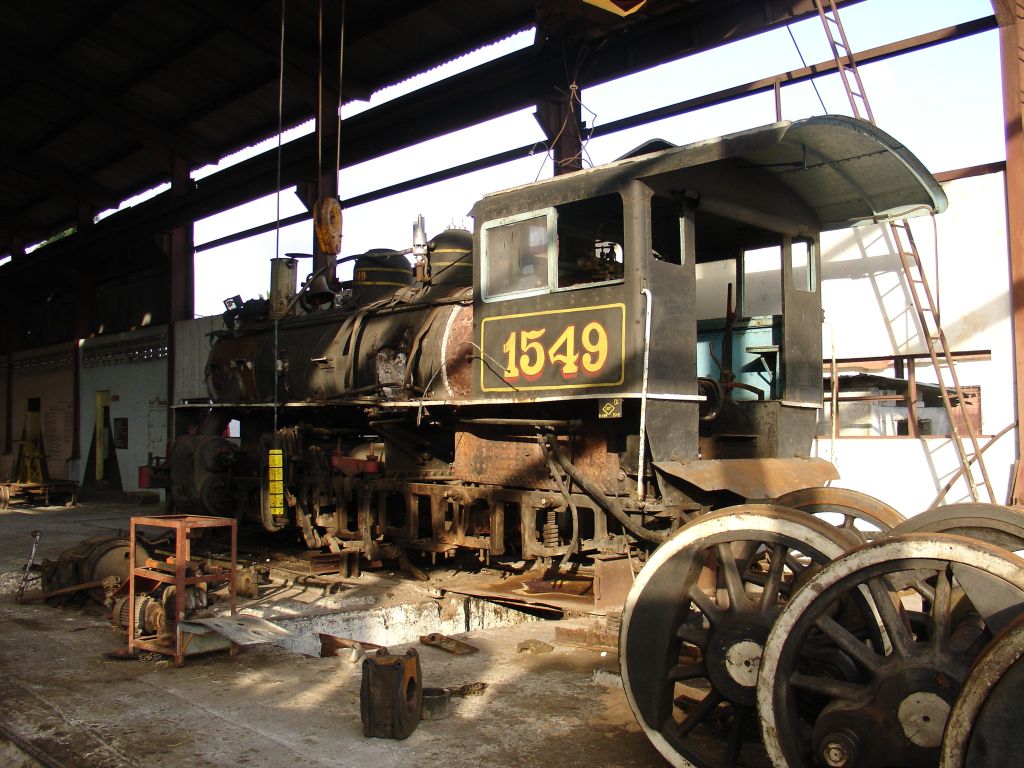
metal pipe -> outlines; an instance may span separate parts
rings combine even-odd
[[[550,428],[555,429],[563,427],[570,431],[578,431],[582,426],[582,421],[577,419],[569,420],[538,420],[507,418],[472,418],[459,420],[459,425],[505,426],[510,427],[521,426],[532,430],[538,428]]]
[[[665,540],[667,534],[646,529],[627,515],[616,502],[591,483],[562,453],[558,448],[556,441],[549,438],[544,442],[560,465],[569,476],[603,511],[616,519],[629,532],[638,539],[651,543],[659,544]]]
[[[558,564],[556,571],[561,571],[578,546],[580,538],[579,519],[578,509],[564,482],[552,456],[552,452],[548,447],[544,437],[539,435],[538,440],[545,455],[545,459],[552,477],[555,481],[571,512],[572,530],[570,541]]]
[[[653,300],[650,290],[645,287],[641,291],[646,300],[643,366],[641,394],[640,427],[637,476],[637,495],[638,501],[643,502],[645,498],[644,485],[644,464],[646,444],[646,417],[648,386],[651,324],[652,320],[652,308]]]

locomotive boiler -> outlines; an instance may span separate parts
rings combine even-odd
[[[620,660],[627,699],[651,742],[675,765],[936,765],[943,726],[972,662],[1022,601],[1024,563],[983,543],[942,542],[943,531],[968,532],[984,541],[990,528],[1024,548],[1024,525],[1006,509],[974,511],[974,524],[941,512],[908,535],[857,547],[908,524],[895,510],[857,493],[821,487],[837,476],[833,465],[809,456],[822,398],[821,232],[946,207],[943,189],[905,146],[867,122],[827,116],[771,125],[681,147],[650,144],[613,163],[485,196],[473,208],[474,231],[447,230],[428,242],[418,229],[412,249],[357,254],[349,283],[313,273],[296,292],[294,280],[279,281],[269,300],[232,301],[206,361],[209,401],[179,408],[181,426],[170,459],[170,498],[176,511],[238,517],[272,532],[298,530],[309,547],[372,560],[422,553],[436,560],[460,552],[544,565],[549,573],[621,560],[643,564],[621,609]],[[297,263],[279,259],[274,274],[293,275]],[[771,678],[757,674],[771,647]],[[953,664],[947,633],[962,643]]]

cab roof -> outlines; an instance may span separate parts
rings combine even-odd
[[[612,163],[489,195],[475,205],[473,213],[478,222],[506,214],[518,199],[520,210],[611,192],[633,179],[641,179],[659,192],[676,191],[695,176],[706,177],[698,168],[713,163],[746,173],[751,179],[771,177],[772,186],[783,184],[801,204],[802,213],[813,218],[819,231],[839,229],[865,222],[880,221],[926,211],[943,212],[948,202],[939,182],[903,144],[868,122],[844,116],[828,115],[793,122],[785,121],[687,145],[621,159]],[[750,198],[751,190],[735,188],[735,195]]]

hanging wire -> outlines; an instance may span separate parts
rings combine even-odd
[[[795,37],[792,30],[791,26],[787,25],[786,28],[790,36],[802,65],[805,68],[807,68],[807,64]],[[825,104],[816,82],[812,77],[810,82],[817,96],[822,108],[824,114],[828,114],[828,110]]]
[[[342,101],[343,68],[344,54],[345,31],[347,0],[343,0],[341,10],[341,16],[339,36],[338,75],[337,107],[336,124],[336,155],[335,168],[336,174],[340,173],[340,161],[341,127],[342,119],[341,115]]]
[[[319,0],[318,7],[318,18],[317,39],[318,51],[316,107],[317,111],[316,121],[317,131],[316,169],[317,173],[317,202],[323,198],[322,179],[322,155],[323,133],[323,0]]]
[[[576,54],[576,59],[571,68],[565,56],[565,46],[563,41],[562,51],[563,65],[568,91],[558,88],[554,89],[568,102],[568,107],[561,123],[553,138],[545,143],[544,161],[538,169],[535,181],[539,179],[548,160],[556,162],[559,167],[565,167],[570,165],[585,158],[593,165],[586,148],[594,129],[597,115],[583,104],[580,96],[581,88],[578,83],[580,73],[589,53],[587,45],[579,45]],[[579,140],[580,150],[573,156],[554,161],[554,149],[564,133],[570,129],[570,123]],[[580,119],[584,110],[594,117],[593,123],[584,136],[579,129]]]
[[[281,0],[281,14],[279,56],[279,70],[277,112],[278,121],[277,126],[276,190],[275,254],[275,258],[280,257],[281,202],[282,170],[283,95],[284,81],[286,0]],[[273,339],[274,359],[273,435],[274,447],[278,448],[279,375],[279,327],[280,313],[274,310],[274,335]]]

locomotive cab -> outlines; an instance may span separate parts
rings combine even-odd
[[[942,192],[919,163],[886,135],[853,119],[830,117],[773,125],[687,146],[645,154],[486,197],[475,206],[477,267],[474,298],[474,333],[479,352],[474,365],[474,397],[510,403],[532,403],[597,424],[609,452],[632,453],[637,497],[657,496],[671,504],[706,508],[735,499],[769,499],[837,477],[831,464],[808,458],[821,399],[820,232],[886,216],[885,203],[942,207]]]

